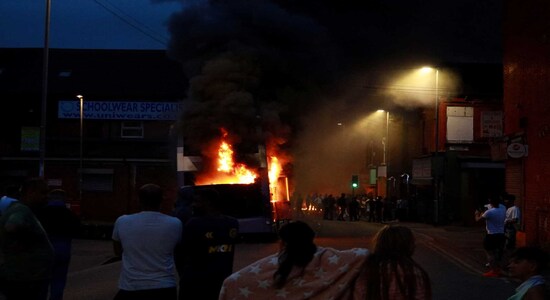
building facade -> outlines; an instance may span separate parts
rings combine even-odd
[[[418,220],[436,224],[461,224],[470,226],[475,225],[474,214],[475,209],[488,203],[488,197],[504,191],[505,158],[494,154],[493,145],[503,137],[502,85],[502,66],[498,64],[479,65],[475,64],[466,65],[448,65],[439,72],[454,72],[460,83],[452,83],[460,88],[450,89],[443,85],[438,97],[437,111],[433,108],[424,110],[421,122],[418,126],[423,130],[422,146],[423,152],[413,160],[411,173],[414,192],[412,201],[415,205],[415,213]]]
[[[136,191],[142,184],[152,182],[161,185],[166,191],[167,200],[163,205],[163,210],[171,212],[176,196],[176,146],[173,129],[186,88],[187,83],[180,65],[166,57],[165,51],[89,50],[50,49],[50,53],[46,104],[47,110],[45,122],[41,118],[44,90],[44,80],[42,76],[43,51],[39,49],[0,49],[0,94],[5,103],[0,120],[3,129],[0,138],[0,183],[3,187],[21,182],[24,178],[38,176],[40,167],[44,167],[44,176],[52,187],[63,188],[70,194],[72,208],[79,213],[84,222],[110,223],[122,214],[138,211]],[[40,161],[40,126],[45,124],[45,159]],[[78,111],[83,103],[83,111]]]
[[[504,20],[504,94],[505,138],[502,143],[502,148],[507,152],[506,169],[506,190],[517,196],[517,203],[522,211],[522,228],[520,235],[522,244],[550,246],[550,117],[550,100],[548,96],[550,92],[550,3],[538,0],[527,6],[519,0],[506,1]]]

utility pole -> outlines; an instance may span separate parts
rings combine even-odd
[[[42,84],[41,118],[40,130],[39,145],[39,177],[45,177],[45,158],[46,124],[47,112],[46,114],[47,106],[48,85],[49,59],[49,40],[51,5],[51,0],[46,0],[45,30],[44,37],[43,63]]]

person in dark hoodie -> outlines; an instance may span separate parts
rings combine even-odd
[[[67,196],[65,191],[61,189],[54,189],[48,193],[47,200],[47,204],[41,207],[37,210],[36,214],[46,232],[53,247],[55,256],[52,277],[50,284],[50,296],[49,300],[59,300],[63,299],[64,290],[66,283],[68,270],[71,258],[72,240],[78,233],[80,225],[80,219],[66,206]]]
[[[48,186],[46,181],[41,178],[33,178],[26,181],[22,187],[20,201],[12,201],[0,217],[0,247],[4,259],[0,266],[0,291],[8,300],[15,299],[42,300],[47,299],[48,291],[54,258],[54,251],[46,233],[33,211],[45,202]]]
[[[182,241],[175,254],[177,270],[180,278],[179,293],[179,299],[191,300],[195,299],[206,300],[217,300],[224,279],[232,274],[235,249],[239,234],[239,225],[237,219],[222,214],[219,209],[222,199],[216,190],[207,188],[208,189],[195,190],[192,201],[193,215],[183,226]]]

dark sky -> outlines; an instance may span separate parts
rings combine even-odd
[[[154,3],[150,0],[50,0],[51,5],[50,22],[50,47],[55,48],[98,49],[165,49],[169,38],[166,23],[170,14],[181,9],[181,5],[177,2]],[[0,48],[39,48],[44,46],[44,33],[46,13],[46,0],[1,0],[0,5]]]

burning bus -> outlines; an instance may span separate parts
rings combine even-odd
[[[263,147],[259,146],[259,151],[255,154],[257,165],[251,166],[235,161],[233,147],[227,139],[228,132],[222,129],[222,135],[219,141],[215,141],[209,153],[205,150],[204,158],[212,160],[210,164],[206,163],[204,168],[196,172],[194,185],[180,187],[176,204],[176,215],[185,220],[192,216],[192,207],[193,195],[195,191],[207,188],[215,189],[222,198],[221,208],[222,213],[236,218],[239,222],[240,233],[244,236],[256,235],[271,236],[275,233],[280,223],[290,220],[290,212],[288,180],[282,173],[282,166],[280,160],[275,155],[267,155]]]

